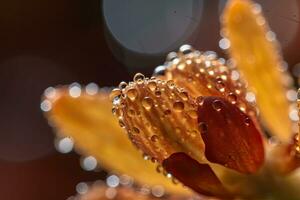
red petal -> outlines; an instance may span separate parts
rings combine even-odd
[[[224,197],[229,197],[229,194],[208,164],[202,164],[193,159],[189,156],[182,152],[177,153],[173,153],[170,157],[163,161],[163,166],[167,172],[171,173],[171,174],[185,185],[189,187],[195,191],[201,194],[209,196]]]
[[[264,151],[262,139],[260,132],[250,117],[241,111],[238,107],[219,97],[205,97],[202,105],[198,109],[198,119],[200,131],[205,144],[205,154],[207,159],[211,162],[218,163],[243,173],[254,173],[260,168],[264,161]]]

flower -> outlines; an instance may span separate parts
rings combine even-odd
[[[283,70],[283,62],[274,35],[270,30],[259,6],[248,0],[230,0],[223,14],[222,20],[223,28],[221,32],[223,37],[230,42],[229,52],[231,59],[226,63],[211,52],[200,52],[187,45],[180,47],[179,52],[171,52],[167,57],[166,64],[155,69],[154,77],[147,78],[138,72],[130,83],[121,82],[118,88],[112,89],[87,86],[84,91],[80,86],[76,85],[49,90],[45,94],[42,104],[50,123],[55,127],[58,133],[72,137],[79,152],[93,156],[102,163],[103,167],[120,175],[127,174],[138,183],[134,186],[126,180],[122,187],[117,188],[115,183],[111,188],[101,184],[93,187],[86,195],[82,195],[80,199],[126,199],[130,198],[141,199],[152,199],[153,197],[140,194],[151,189],[153,196],[168,199],[213,198],[224,199],[300,199],[300,194],[296,187],[299,183],[299,138],[294,136],[293,124],[289,118],[289,110],[297,107],[285,98],[286,92],[292,91],[290,77]],[[160,188],[160,194],[153,192],[154,188]],[[149,185],[145,189],[136,185]],[[292,120],[298,119],[292,115]]]

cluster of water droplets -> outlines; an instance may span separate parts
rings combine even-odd
[[[157,67],[154,71],[154,75],[157,76],[163,75],[169,79],[173,79],[176,84],[187,89],[192,88],[191,95],[195,97],[202,93],[202,92],[207,93],[202,90],[208,90],[208,92],[207,96],[219,96],[224,98],[236,105],[244,112],[253,114],[259,111],[255,109],[256,98],[254,93],[246,90],[247,83],[243,82],[239,72],[236,68],[233,60],[226,61],[222,58],[218,58],[216,53],[212,51],[201,52],[193,49],[190,45],[183,45],[179,48],[179,52],[172,52],[168,54],[165,64]],[[196,88],[198,94],[192,91]]]

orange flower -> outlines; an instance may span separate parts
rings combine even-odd
[[[42,103],[46,107],[45,111],[50,123],[56,128],[58,133],[72,137],[75,142],[75,146],[80,153],[91,155],[101,162],[103,167],[120,175],[126,174],[134,178],[137,184],[129,189],[127,185],[116,189],[101,185],[93,188],[85,195],[78,197],[83,200],[110,199],[106,194],[108,190],[113,190],[116,199],[151,199],[155,196],[167,199],[215,198],[224,199],[300,199],[300,194],[297,187],[300,182],[299,169],[299,139],[293,136],[293,124],[289,118],[289,109],[297,107],[284,98],[289,86],[284,86],[281,81],[291,80],[286,73],[281,73],[278,69],[282,69],[282,61],[277,44],[260,10],[259,6],[248,0],[230,0],[223,15],[223,25],[222,34],[230,43],[231,62],[226,64],[213,53],[196,51],[190,45],[183,45],[177,53],[173,52],[168,55],[166,63],[155,69],[154,77],[148,78],[139,73],[135,75],[132,82],[127,83],[123,82],[108,95],[110,90],[91,91],[88,86],[84,92],[79,86],[62,87],[53,90],[51,94],[47,93]],[[159,187],[163,188],[163,194],[150,196],[141,194],[137,185],[147,185],[151,188]],[[265,131],[273,137],[269,139]]]

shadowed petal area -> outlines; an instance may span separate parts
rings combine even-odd
[[[278,69],[283,69],[283,62],[277,42],[274,33],[270,30],[266,21],[262,15],[260,6],[257,5],[248,0],[230,0],[226,8],[223,17],[223,29],[222,33],[230,40],[231,46],[229,50],[231,56],[234,60],[237,67],[243,74],[245,78],[256,94],[258,106],[259,106],[261,116],[266,127],[275,135],[285,142],[289,141],[292,132],[291,129],[291,122],[288,115],[289,109],[289,103],[285,96],[286,93],[292,79],[286,74],[281,73]]]
[[[123,129],[119,125],[118,121],[111,112],[112,106],[108,96],[109,91],[100,90],[98,94],[90,95],[82,90],[80,96],[71,96],[67,88],[59,88],[55,90],[55,97],[49,98],[45,98],[52,104],[52,109],[45,113],[50,122],[56,129],[57,133],[72,137],[75,142],[75,146],[78,151],[85,155],[92,155],[98,160],[101,166],[110,171],[116,172],[120,174],[124,173],[134,178],[138,183],[152,185],[163,185],[167,191],[177,193],[191,193],[186,189],[181,186],[173,184],[170,180],[168,180],[162,175],[156,172],[156,165],[143,159],[142,154],[132,145]]]
[[[198,193],[210,196],[229,197],[230,195],[224,187],[211,168],[208,164],[202,164],[193,159],[186,154],[182,152],[178,152],[171,155],[170,157],[163,161],[163,165],[166,170],[187,186],[198,192]]]
[[[218,163],[243,173],[254,173],[261,167],[264,161],[264,149],[262,139],[260,132],[250,118],[236,107],[224,99],[217,97],[204,97],[203,104],[198,107],[198,119],[200,132],[205,144],[205,154],[207,159],[211,162]]]

